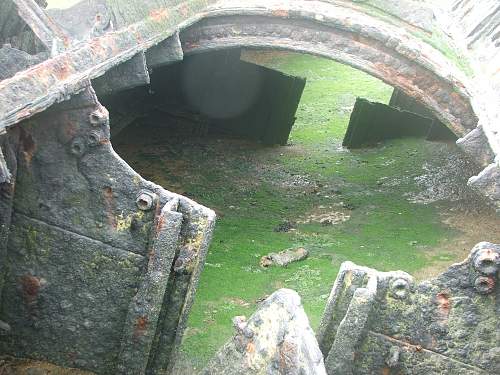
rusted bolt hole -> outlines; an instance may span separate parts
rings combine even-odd
[[[491,277],[486,277],[482,276],[477,278],[476,279],[474,283],[475,288],[479,293],[483,294],[487,294],[491,293],[494,289],[495,285],[495,280]]]
[[[139,199],[137,203],[138,203],[139,208],[143,209],[144,210],[149,208],[150,206],[150,202],[148,200],[144,199],[140,198],[142,199]]]
[[[475,254],[473,263],[476,270],[483,274],[490,275],[495,274],[498,270],[500,263],[500,255],[492,249],[485,248],[480,250]]]

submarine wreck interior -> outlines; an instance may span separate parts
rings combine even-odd
[[[493,0],[0,0],[0,375],[443,375],[500,374],[500,69],[500,2]]]

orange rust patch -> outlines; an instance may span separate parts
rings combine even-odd
[[[69,76],[71,75],[70,66],[69,62],[65,58],[63,61],[55,65],[54,73],[56,78],[59,80],[64,80]]]
[[[272,11],[272,15],[278,17],[289,17],[289,12],[286,10],[282,9],[279,9]]]
[[[484,280],[487,285],[488,289],[493,290],[495,286],[495,279],[491,276],[487,276],[489,277],[484,277]]]
[[[438,310],[443,317],[446,318],[448,317],[451,307],[449,296],[446,292],[441,292],[437,294],[436,299],[436,300],[438,304]]]
[[[31,134],[28,133],[25,129],[21,128],[20,140],[21,148],[22,153],[25,161],[28,166],[28,168],[31,164],[33,156],[36,150],[36,145]]]
[[[165,220],[164,216],[160,216],[157,223],[156,227],[156,231],[157,233],[160,232],[163,227]]]
[[[148,320],[146,316],[141,316],[136,319],[134,330],[134,338],[137,338],[143,335],[144,335],[145,331],[147,328],[148,324]]]
[[[110,226],[116,229],[117,225],[116,220],[113,213],[114,213],[114,201],[113,192],[111,187],[105,187],[103,193],[105,206],[106,214],[108,221],[109,226]]]
[[[199,47],[200,45],[199,43],[189,42],[187,44],[186,42],[187,49],[194,49]]]
[[[20,280],[23,295],[26,303],[29,304],[33,303],[36,299],[38,295],[41,285],[40,281],[37,277],[30,275],[23,275]]]
[[[164,8],[159,8],[161,9],[155,9],[151,11],[149,15],[150,15],[151,19],[152,19],[157,22],[160,22],[165,19],[168,18],[169,14],[168,10]]]
[[[382,375],[390,375],[390,369],[388,367],[384,367],[382,370]]]
[[[90,46],[90,47],[92,51],[95,56],[105,56],[106,54],[106,49],[101,45],[100,40],[101,39],[95,39],[91,41]]]
[[[255,345],[251,342],[249,342],[246,347],[246,351],[251,354],[255,352]]]

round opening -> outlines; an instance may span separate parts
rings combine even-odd
[[[152,202],[150,198],[146,196],[141,196],[137,199],[136,204],[137,202],[137,207],[139,207],[139,209],[145,211],[150,209],[152,205]]]
[[[138,206],[142,209],[147,209],[149,204],[150,203],[146,200],[142,198],[139,198],[137,202]]]

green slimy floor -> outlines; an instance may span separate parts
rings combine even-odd
[[[346,66],[312,56],[283,53],[249,53],[245,58],[293,75],[307,77],[307,85],[297,113],[297,120],[287,146],[266,147],[246,141],[222,138],[180,138],[166,132],[160,124],[133,124],[113,142],[119,154],[146,178],[214,209],[219,217],[183,343],[179,368],[199,369],[233,333],[231,318],[238,315],[251,315],[258,302],[277,289],[284,287],[294,289],[300,294],[313,328],[317,328],[328,295],[341,263],[347,260],[381,270],[404,270],[421,279],[433,276],[466,256],[474,244],[480,241],[500,242],[499,219],[482,205],[473,194],[465,189],[466,177],[462,173],[473,168],[461,155],[454,144],[428,142],[420,139],[391,140],[366,149],[351,151],[342,149],[341,144],[356,96],[387,104],[393,88],[370,76]],[[311,254],[307,259],[282,268],[260,268],[259,261],[265,254],[299,246],[307,248]]]

